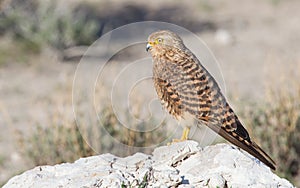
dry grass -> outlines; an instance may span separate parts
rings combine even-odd
[[[108,152],[120,156],[126,156],[138,151],[148,153],[153,150],[153,143],[165,144],[165,139],[169,137],[171,133],[170,129],[167,124],[169,122],[164,122],[160,129],[153,134],[153,132],[133,131],[137,129],[142,130],[151,127],[150,122],[160,121],[153,117],[148,121],[137,123],[133,118],[128,109],[122,111],[127,120],[128,127],[124,126],[117,117],[110,104],[105,102],[106,100],[99,98],[98,102],[102,102],[98,109],[99,121],[96,117],[81,118],[89,114],[80,106],[85,106],[87,102],[82,98],[77,104],[79,111],[76,123],[67,112],[65,108],[71,107],[72,103],[70,96],[72,88],[70,85],[66,86],[62,85],[60,89],[64,88],[63,93],[55,92],[59,95],[51,96],[48,100],[49,106],[54,104],[47,113],[47,122],[44,126],[35,122],[30,135],[20,135],[20,141],[21,147],[29,160],[35,164],[33,165],[54,164],[64,162],[71,162],[81,157],[99,154]],[[273,84],[270,80],[275,80],[270,77],[266,85],[266,95],[265,100],[258,102],[243,100],[237,109],[241,120],[244,122],[256,142],[263,147],[277,163],[277,169],[276,174],[287,178],[296,184],[296,178],[299,178],[300,148],[299,140],[300,136],[300,93],[299,76],[288,71],[286,75],[281,75],[275,71],[271,71],[271,75],[275,77],[279,76],[280,80],[278,85]],[[134,117],[142,116],[141,114],[144,103],[140,102],[144,100],[143,96],[137,92],[133,98],[135,99],[132,108],[134,112]],[[99,89],[105,98],[105,92],[110,92],[103,86]],[[88,119],[88,121],[81,121],[81,119]],[[234,100],[233,103],[238,104]]]
[[[79,158],[108,152],[120,156],[127,156],[136,152],[141,152],[150,153],[156,145],[163,143],[168,136],[167,126],[164,126],[165,122],[162,122],[154,135],[152,131],[135,131],[138,130],[147,130],[150,122],[160,123],[161,122],[152,117],[147,121],[143,121],[137,122],[127,110],[124,110],[124,114],[127,126],[121,123],[117,117],[110,104],[105,102],[106,100],[99,99],[100,103],[98,111],[98,118],[93,115],[89,116],[89,112],[85,111],[85,107],[88,101],[80,98],[76,103],[76,122],[74,116],[69,113],[72,106],[71,96],[72,90],[71,85],[57,87],[56,94],[44,99],[44,106],[49,106],[46,111],[45,124],[41,124],[41,122],[34,122],[29,134],[19,132],[19,142],[20,148],[24,148],[22,152],[30,162],[35,165],[55,164],[65,162],[72,162]],[[142,104],[136,103],[132,108],[140,109]],[[108,89],[101,88],[101,93],[108,92]],[[136,116],[140,116],[137,112]]]
[[[53,127],[47,127],[37,126],[35,131],[28,139],[20,140],[20,144],[24,147],[24,151],[29,160],[31,160],[36,166],[39,165],[54,164],[66,162],[72,162],[76,160],[81,157],[84,157],[94,155],[95,153],[89,146],[82,137],[78,128],[74,122],[70,127],[66,127],[61,125],[53,125]]]
[[[295,74],[291,71],[289,71],[284,75],[274,72],[272,74],[266,85],[266,94],[265,101],[263,102],[256,103],[252,101],[244,101],[239,110],[241,117],[245,124],[252,129],[252,134],[256,140],[272,157],[276,161],[277,167],[277,174],[290,180],[296,184],[296,180],[299,178],[300,152],[300,94],[299,75]],[[275,84],[270,80],[278,80],[279,77],[280,79],[279,83]]]
[[[53,117],[53,122],[46,126],[35,125],[32,134],[28,137],[21,134],[19,138],[19,143],[28,160],[30,160],[35,165],[55,164],[65,162],[71,162],[81,157],[96,155],[98,153],[102,153],[109,152],[121,156],[126,156],[138,151],[148,153],[152,151],[151,147],[153,143],[160,143],[164,141],[167,133],[165,129],[154,135],[150,132],[141,132],[126,128],[126,127],[119,123],[113,111],[107,107],[102,111],[103,121],[98,124],[100,125],[88,125],[80,126],[74,121],[68,122],[64,121],[64,117]],[[142,123],[134,126],[144,127],[146,124]],[[120,144],[126,146],[126,148],[120,148]],[[65,124],[60,123],[65,122]]]
[[[137,151],[146,152],[150,152],[152,143],[163,142],[166,137],[168,137],[167,129],[162,129],[157,135],[150,132],[140,132],[133,129],[128,129],[119,122],[110,106],[103,106],[99,115],[102,117],[98,125],[88,121],[84,126],[76,124],[74,121],[67,120],[62,113],[53,112],[49,125],[45,126],[36,125],[36,129],[30,137],[21,139],[22,147],[28,158],[33,161],[35,165],[60,163],[73,161],[79,158],[100,153],[110,152],[120,156],[125,156]],[[250,101],[244,101],[242,107],[239,108],[239,114],[247,126],[251,128],[251,133],[257,142],[273,157],[277,164],[279,175],[287,178],[293,182],[297,176],[299,171],[300,146],[299,143],[300,133],[299,129],[300,125],[300,87],[295,79],[283,81],[294,85],[292,90],[285,88],[275,89],[268,85],[267,100],[263,103],[254,103]],[[135,124],[134,121],[131,128],[142,127],[148,127],[147,123]],[[128,148],[119,149],[120,144],[128,146]],[[124,111],[124,115],[131,118],[127,111]],[[93,146],[93,150],[87,143],[87,142]],[[154,118],[150,121],[157,121]]]

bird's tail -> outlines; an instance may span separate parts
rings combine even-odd
[[[241,139],[237,134],[233,132],[229,132],[224,129],[212,124],[207,124],[207,126],[224,138],[233,144],[241,148],[249,153],[258,159],[269,167],[274,170],[276,170],[276,165],[275,163],[268,154],[267,154],[254,142],[249,139],[250,140]]]

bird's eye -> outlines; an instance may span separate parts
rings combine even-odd
[[[159,38],[157,40],[158,43],[162,43],[163,41],[163,39]]]

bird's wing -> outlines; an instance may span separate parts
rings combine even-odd
[[[198,74],[191,74],[196,77],[191,80],[194,80],[194,88],[196,89],[198,98],[201,101],[205,101],[205,104],[208,105],[208,111],[209,116],[203,116],[206,109],[199,105],[199,113],[197,114],[198,118],[201,122],[205,122],[205,124],[221,136],[233,144],[243,149],[261,161],[274,170],[276,169],[276,165],[269,155],[264,152],[256,143],[252,141],[246,129],[245,129],[232,109],[226,101],[225,97],[223,96],[217,83],[207,70],[199,63],[199,67]],[[197,87],[198,81],[202,87]]]
[[[155,59],[154,61],[153,74],[154,86],[163,106],[167,109],[169,113],[177,118],[179,117],[184,118],[184,112],[187,112],[194,116],[196,119],[211,123],[218,124],[220,120],[220,108],[224,100],[219,88],[214,80],[204,68],[199,64],[197,64],[193,58],[177,57],[172,57],[176,59],[182,59],[182,62],[176,62],[166,59]],[[231,131],[237,127],[230,127]],[[179,54],[178,52],[173,54]]]
[[[199,105],[199,113],[197,114],[198,118],[201,122],[205,122],[205,124],[221,136],[233,144],[243,149],[257,158],[268,166],[275,171],[276,165],[269,155],[264,152],[256,143],[251,140],[249,135],[246,129],[245,129],[232,109],[226,101],[225,97],[223,96],[217,83],[214,79],[204,67],[200,63],[198,74],[192,74],[196,77],[191,80],[194,80],[194,88],[196,89],[198,98],[201,101],[205,101],[205,104],[208,105],[208,111],[209,116],[203,116],[206,109]],[[197,87],[198,81],[202,87]]]
[[[176,119],[180,119],[182,117],[183,111],[182,107],[183,107],[178,93],[172,85],[165,79],[163,79],[159,77],[153,77],[154,84],[158,97],[159,97],[162,104],[170,114],[174,116]]]

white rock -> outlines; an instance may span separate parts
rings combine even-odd
[[[208,186],[211,187],[225,187],[226,182],[224,178],[219,174],[212,174],[208,182]]]
[[[192,141],[186,141],[167,146],[163,146],[154,150],[153,155],[148,155],[140,153],[130,156],[124,158],[120,158],[110,154],[105,154],[97,156],[82,158],[72,163],[67,163],[51,166],[43,166],[32,169],[10,179],[4,186],[4,188],[33,187],[43,187],[47,188],[58,187],[86,187],[119,187],[123,186],[128,187],[138,187],[142,185],[149,187],[178,187],[182,188],[205,187],[250,187],[254,188],[263,187],[279,187],[290,188],[294,187],[290,182],[275,175],[269,168],[247,153],[237,148],[227,144],[219,144],[212,146],[205,147],[204,149],[200,148],[196,142]]]
[[[201,150],[201,148],[197,147],[198,145],[198,143],[194,141],[189,141],[185,142],[181,142],[174,144],[169,145],[171,146],[163,146],[155,149],[153,153],[153,157],[154,161],[156,161],[155,165],[159,165],[161,163],[166,164],[170,166],[172,166],[197,152]]]

